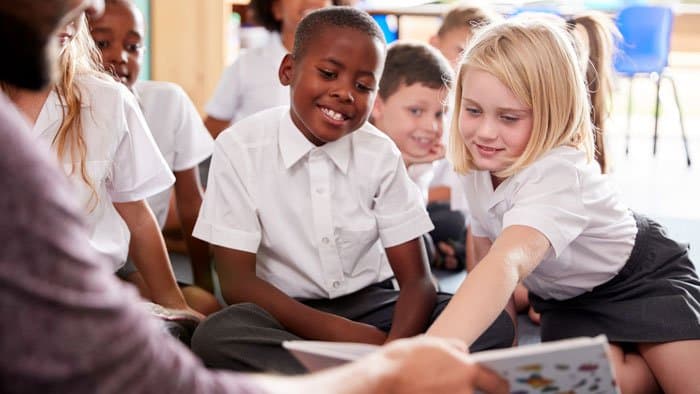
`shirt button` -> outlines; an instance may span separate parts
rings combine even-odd
[[[340,287],[340,283],[339,281],[335,281],[332,283],[332,287],[336,289],[339,287]]]
[[[331,241],[330,240],[328,237],[324,237],[321,239],[322,243],[327,244]]]
[[[316,191],[316,193],[321,194],[323,194],[325,190],[322,188],[317,188]]]

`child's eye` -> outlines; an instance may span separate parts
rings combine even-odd
[[[444,116],[444,112],[437,112],[435,115],[435,117],[436,119],[441,120]]]
[[[324,79],[334,79],[337,75],[337,74],[331,71],[318,68],[319,72]]]
[[[140,51],[143,47],[142,44],[138,43],[133,43],[135,44],[127,44],[125,47],[126,51],[130,53],[136,53]]]
[[[519,119],[518,117],[507,115],[502,115],[501,118],[503,120],[506,122],[511,123],[518,121]]]
[[[374,86],[367,85],[367,84],[357,82],[356,87],[359,90],[366,92],[370,92],[374,90]]]
[[[109,41],[105,40],[96,40],[95,43],[99,50],[107,49],[110,45]]]
[[[463,109],[468,113],[473,116],[476,116],[480,114],[481,112],[480,110],[476,108],[466,107]]]
[[[418,117],[422,115],[424,112],[424,110],[420,108],[419,108],[411,107],[413,108],[408,108],[408,111],[413,115]]]

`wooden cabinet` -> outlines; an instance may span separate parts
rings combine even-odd
[[[151,79],[156,80],[172,81],[180,85],[186,91],[202,114],[206,102],[213,92],[222,71],[229,57],[229,22],[234,5],[246,5],[248,0],[151,0]]]

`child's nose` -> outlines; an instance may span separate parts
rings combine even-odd
[[[488,118],[484,118],[478,125],[476,131],[477,136],[486,139],[493,139],[497,138],[498,134],[497,128],[495,126]]]
[[[352,91],[352,89],[348,87],[343,84],[337,84],[331,92],[331,96],[334,97],[343,102],[352,103],[355,101]]]

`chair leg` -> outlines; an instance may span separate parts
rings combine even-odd
[[[632,103],[632,99],[633,95],[632,94],[634,78],[633,76],[629,77],[628,98],[627,119],[625,139],[626,140],[625,149],[625,154],[628,155],[629,151],[630,137],[631,121]]]
[[[684,124],[683,115],[675,81],[670,75],[664,75],[671,83],[675,101],[677,106],[681,130],[681,134],[686,154],[687,162],[687,166],[689,167],[691,166],[691,162],[689,148],[685,129]]]
[[[658,127],[659,120],[660,102],[660,93],[661,79],[661,75],[656,74],[656,83],[657,87],[656,94],[655,117],[655,123],[653,137],[653,148],[652,152],[655,157],[657,149]]]

